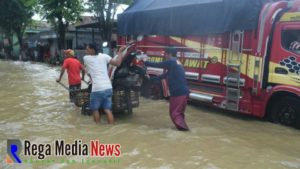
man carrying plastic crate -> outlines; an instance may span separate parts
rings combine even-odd
[[[74,96],[75,92],[74,91],[81,89],[81,83],[80,70],[82,73],[82,80],[84,80],[85,70],[83,66],[80,62],[74,55],[74,51],[70,49],[64,51],[66,57],[63,63],[63,65],[61,69],[61,72],[59,78],[55,81],[60,82],[65,71],[66,69],[67,71],[68,77],[69,87],[70,93],[69,91],[70,102],[74,102]]]

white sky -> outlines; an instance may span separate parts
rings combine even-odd
[[[119,14],[123,12],[128,6],[129,5],[120,4],[122,5],[120,5],[117,7],[117,11],[114,19],[117,19],[117,14]],[[33,17],[31,18],[35,20],[40,20],[42,19],[40,15],[35,13]],[[85,12],[81,15],[84,16],[94,16],[93,13],[87,12]]]

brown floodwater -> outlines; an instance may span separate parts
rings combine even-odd
[[[0,168],[41,168],[56,169],[61,168],[65,169],[82,168],[99,169],[97,168],[148,169],[156,168],[161,169],[295,169],[300,168],[300,131],[292,128],[274,124],[255,118],[211,108],[201,105],[188,105],[186,112],[186,120],[191,130],[190,132],[180,132],[175,129],[168,115],[168,103],[164,101],[157,101],[141,98],[140,107],[135,109],[133,115],[116,115],[116,125],[108,125],[104,116],[101,124],[96,125],[90,116],[84,116],[80,114],[80,109],[69,102],[67,91],[55,82],[59,74],[59,68],[37,63],[0,61]],[[94,139],[99,139],[101,143],[106,144],[117,143],[121,145],[121,158],[100,158],[94,163],[87,157],[76,156],[58,157],[50,156],[45,159],[54,159],[50,163],[34,161],[21,164],[5,164],[7,139],[26,139],[36,143],[53,143],[54,140],[63,139],[70,144],[79,139],[85,142]],[[69,160],[62,163],[61,159]],[[25,159],[23,154],[20,159]],[[66,84],[66,78],[62,81]]]

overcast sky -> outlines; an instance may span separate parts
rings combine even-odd
[[[115,14],[118,14],[122,13],[128,6],[129,5],[120,4],[122,5],[119,5],[117,9],[117,13]],[[37,20],[41,20],[42,19],[40,15],[38,14],[34,14],[34,17],[33,15],[32,19]],[[94,16],[93,13],[87,12],[85,12],[81,15],[84,16]],[[117,19],[117,15],[115,17],[115,19]]]

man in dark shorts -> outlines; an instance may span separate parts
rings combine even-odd
[[[123,57],[122,52],[125,47],[121,47],[119,50],[117,59],[113,59],[108,55],[102,53],[98,53],[96,46],[93,44],[89,44],[86,49],[86,56],[84,56],[84,63],[86,67],[88,73],[91,78],[92,82],[92,91],[90,97],[90,108],[93,112],[94,121],[99,124],[101,119],[99,109],[103,109],[107,116],[108,123],[113,125],[114,121],[114,117],[111,110],[112,108],[112,85],[110,79],[108,75],[107,66],[109,64],[116,66],[118,66],[121,64]]]
[[[60,82],[65,71],[66,69],[68,74],[69,92],[70,102],[74,102],[74,91],[81,89],[81,79],[84,80],[85,70],[83,66],[80,62],[74,55],[74,51],[70,49],[64,51],[66,57],[63,63],[63,64],[59,78],[55,81]],[[82,73],[82,79],[80,76],[80,70]]]

